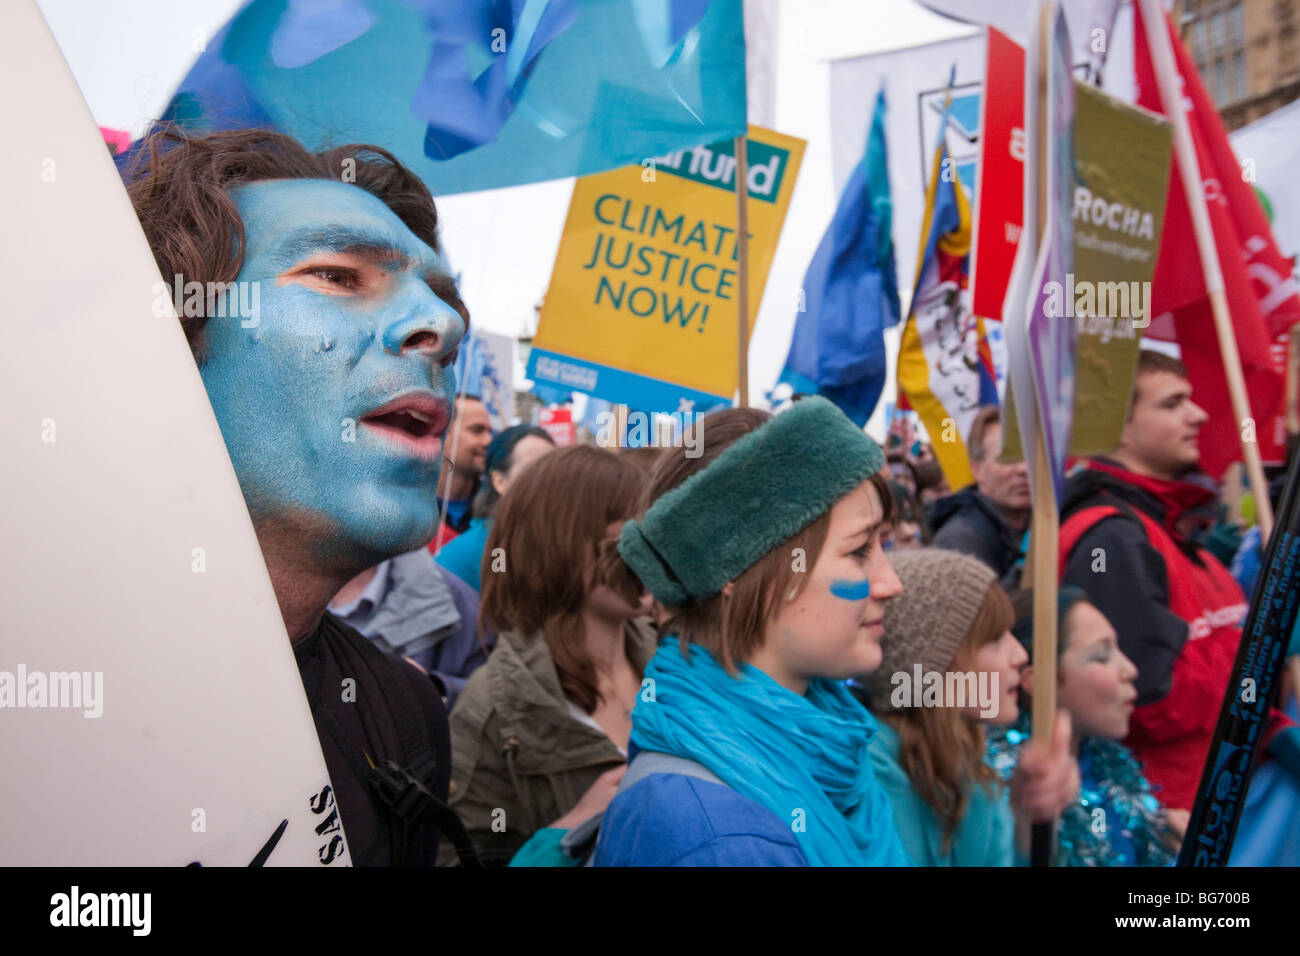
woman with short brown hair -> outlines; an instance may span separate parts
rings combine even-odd
[[[480,625],[500,632],[494,652],[468,682],[451,715],[453,778],[450,804],[463,819],[481,857],[491,863],[507,863],[535,834],[541,837],[530,849],[533,861],[557,862],[558,841],[565,831],[605,808],[624,767],[632,707],[640,690],[644,665],[653,649],[654,633],[647,620],[648,598],[636,593],[622,598],[606,584],[596,563],[602,541],[614,542],[624,522],[638,510],[646,483],[643,471],[613,453],[587,444],[552,451],[521,474],[502,498],[483,553]]]
[[[617,549],[632,589],[649,588],[662,607],[664,637],[646,672],[646,687],[633,710],[632,759],[620,793],[606,811],[593,860],[597,866],[907,865],[887,799],[874,780],[867,750],[875,722],[845,688],[844,679],[878,664],[884,605],[898,593],[898,583],[879,547],[879,529],[892,508],[879,447],[827,400],[808,397],[775,416],[749,409],[724,410],[700,419],[688,448],[704,450],[700,457],[669,449],[655,471],[646,514],[624,526]]]

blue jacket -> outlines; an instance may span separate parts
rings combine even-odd
[[[593,865],[652,867],[685,866],[808,866],[807,862],[788,823],[763,806],[724,785],[681,774],[651,774],[614,799],[604,814]]]
[[[491,523],[485,518],[474,518],[471,522],[468,530],[442,545],[441,549],[435,556],[435,560],[439,565],[464,582],[477,592],[481,592],[481,564]]]

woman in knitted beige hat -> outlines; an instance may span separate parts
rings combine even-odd
[[[986,761],[985,724],[1013,724],[1018,716],[1017,690],[1027,655],[1011,631],[1014,618],[1011,603],[992,570],[974,558],[952,551],[929,548],[895,554],[891,561],[903,585],[903,595],[886,606],[882,667],[861,680],[881,725],[870,750],[878,780],[889,793],[904,845],[917,864],[937,866],[1005,866],[1028,858],[1030,822],[1055,819],[1079,791],[1078,769],[1069,751],[1069,714],[1059,717],[1050,753],[1036,748],[1027,768],[1022,762],[1008,792]]]

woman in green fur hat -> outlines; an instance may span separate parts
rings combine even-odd
[[[616,555],[605,554],[612,570],[629,572],[624,585],[630,595],[647,588],[660,604],[662,636],[632,716],[631,764],[600,828],[595,865],[908,865],[886,797],[875,780],[867,752],[876,724],[842,681],[879,665],[885,603],[901,590],[879,544],[880,527],[893,511],[879,447],[830,403],[810,397],[775,416],[749,409],[722,410],[699,421],[697,440],[665,454],[652,479],[645,516],[623,528]]]

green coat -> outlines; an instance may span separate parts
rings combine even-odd
[[[481,858],[490,863],[505,864],[533,834],[573,808],[599,775],[624,763],[624,757],[604,733],[575,719],[569,711],[549,649],[540,632],[530,635],[508,632],[501,634],[487,662],[470,677],[451,712],[452,777],[449,802],[464,823]],[[654,653],[657,637],[647,618],[628,623],[628,631],[646,661]],[[448,839],[440,840],[439,865],[454,865],[457,859]]]

